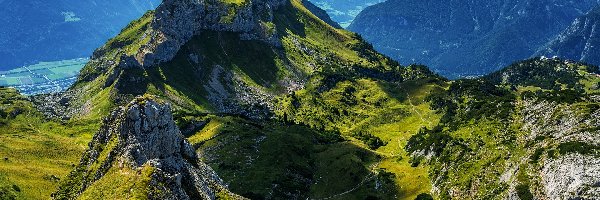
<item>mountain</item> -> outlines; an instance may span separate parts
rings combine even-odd
[[[0,71],[6,71],[26,65],[36,64],[41,61],[54,61],[78,58],[89,57],[94,49],[106,42],[109,38],[113,37],[126,25],[132,20],[139,17],[148,10],[154,9],[162,1],[156,0],[148,0],[138,1],[134,0],[116,1],[107,1],[87,0],[74,2],[65,0],[53,1],[32,0],[28,1],[10,0],[2,0],[0,4],[0,47]]]
[[[386,87],[393,87],[391,82],[434,77],[425,67],[403,68],[390,59],[376,52],[355,34],[329,25],[309,11],[300,0],[212,1],[195,1],[169,0],[163,2],[157,9],[132,22],[117,36],[98,49],[80,73],[77,83],[64,93],[35,96],[31,98],[37,112],[9,120],[0,132],[5,136],[16,134],[24,137],[7,140],[11,146],[22,141],[33,141],[37,135],[19,131],[33,123],[44,136],[43,140],[59,147],[43,149],[44,142],[27,145],[25,149],[1,149],[10,162],[0,163],[0,170],[10,181],[5,185],[23,188],[16,195],[29,198],[43,198],[51,193],[56,186],[71,182],[67,175],[77,159],[68,153],[60,164],[36,157],[26,157],[33,151],[45,152],[36,155],[53,154],[64,149],[63,142],[77,143],[70,152],[82,152],[87,148],[79,142],[92,140],[91,133],[101,128],[102,119],[118,106],[124,106],[139,95],[153,95],[172,106],[175,121],[205,163],[215,170],[232,192],[249,198],[290,199],[314,197],[323,198],[345,192],[358,185],[362,186],[348,198],[380,197],[393,196],[396,189],[392,176],[372,166],[379,156],[351,141],[345,139],[336,131],[283,120],[276,116],[280,99],[304,88],[330,88],[346,80],[375,78],[389,81]],[[24,170],[13,167],[27,161],[33,166],[47,166],[33,173],[36,177],[15,177]],[[410,198],[427,189],[417,189],[404,195]],[[374,92],[385,94],[384,90],[374,88]],[[378,82],[365,82],[365,87]],[[317,182],[323,187],[312,187]],[[63,132],[54,131],[68,129]]]
[[[331,19],[328,13],[307,0],[303,0],[302,2],[308,10],[314,14],[316,16],[328,24],[334,27],[335,28],[341,29],[342,27],[336,22]]]
[[[177,108],[216,112],[241,114],[255,118],[266,118],[272,113],[275,97],[306,87],[310,80],[323,78],[332,73],[342,73],[346,76],[387,75],[401,80],[406,73],[392,60],[375,52],[367,44],[354,34],[331,26],[310,12],[301,2],[279,0],[275,1],[220,2],[190,3],[186,1],[165,1],[153,12],[148,13],[125,28],[122,33],[97,50],[89,64],[84,67],[76,84],[68,93],[80,95],[72,106],[81,107],[87,103],[81,99],[110,99],[106,102],[91,104],[96,107],[127,102],[134,96],[149,93],[168,98]]]
[[[432,108],[444,113],[438,125],[432,129],[424,128],[407,142],[406,149],[416,157],[415,163],[426,163],[430,168],[430,178],[440,199],[485,199],[502,197],[512,199],[593,199],[600,195],[597,185],[600,175],[597,171],[600,161],[597,156],[600,148],[598,144],[600,104],[599,93],[600,79],[598,67],[557,59],[535,58],[513,64],[501,70],[475,80],[458,80],[451,85],[448,90],[430,97]]]
[[[537,55],[551,56],[557,56],[589,63],[591,64],[600,65],[600,55],[598,49],[600,42],[596,27],[599,25],[600,19],[600,7],[597,7],[585,15],[577,18],[571,25],[547,45],[537,52]]]
[[[352,20],[365,8],[372,5],[379,3],[384,2],[384,0],[346,0],[342,1],[330,0],[309,0],[318,6],[325,11],[331,16],[333,20],[340,24],[344,27],[346,27],[351,24]]]
[[[141,199],[178,195],[206,194],[211,199],[243,196],[252,199],[532,199],[561,199],[592,198],[598,195],[598,151],[599,75],[598,67],[557,59],[537,58],[518,62],[493,74],[476,79],[450,81],[435,74],[422,65],[402,66],[377,52],[357,34],[330,25],[311,12],[301,0],[210,0],[206,1],[165,0],[157,9],[132,22],[117,36],[95,51],[90,61],[82,70],[75,85],[63,93],[24,97],[12,89],[0,88],[0,159],[0,198],[41,199],[53,195],[57,198],[91,197],[122,198],[134,196]]]
[[[348,29],[360,34],[368,41],[374,44],[375,48],[383,53],[392,57],[402,63],[420,63],[428,65],[435,71],[451,78],[472,75],[482,75],[499,69],[517,60],[529,58],[539,49],[565,29],[576,18],[586,13],[598,4],[598,0],[570,1],[546,0],[531,0],[521,1],[513,0],[491,1],[466,1],[462,0],[444,1],[411,1],[391,0],[367,8],[360,13]]]

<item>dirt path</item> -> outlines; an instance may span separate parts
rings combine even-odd
[[[334,198],[342,196],[352,192],[358,189],[362,186],[367,182],[376,177],[376,172],[375,174],[374,170],[381,162],[381,160],[376,163],[370,166],[370,173],[367,175],[366,175],[364,179],[354,187],[341,193],[336,194],[328,197],[315,199],[310,199],[313,200],[325,200]]]
[[[416,110],[416,106],[413,104],[412,99],[408,93],[407,91],[407,98],[410,105],[411,105],[411,110],[412,108],[413,112],[417,113],[417,114],[420,118],[423,121],[421,122],[426,122],[431,128],[431,121],[427,120],[425,120],[422,113],[417,109]]]

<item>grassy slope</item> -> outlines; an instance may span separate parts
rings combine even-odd
[[[155,169],[149,166],[144,166],[143,168],[136,170],[125,168],[116,169],[114,168],[108,171],[108,173],[101,179],[93,184],[80,195],[78,199],[136,199],[140,200],[143,199],[148,199],[148,194],[150,191],[148,185],[151,180],[151,176]]]
[[[314,17],[297,1],[292,1],[292,6],[278,12],[275,25],[279,32],[286,32],[283,37],[284,53],[278,55],[311,77],[307,89],[296,92],[300,102],[307,103],[298,114],[284,113],[290,103],[292,96],[282,97],[277,104],[283,105],[277,116],[282,120],[286,119],[303,126],[292,126],[275,123],[260,124],[259,126],[268,128],[255,128],[230,118],[224,122],[214,119],[204,128],[190,138],[206,155],[218,157],[217,161],[207,160],[224,179],[231,182],[232,191],[249,195],[266,196],[273,183],[293,187],[296,183],[287,183],[279,178],[291,174],[280,172],[289,165],[296,166],[307,171],[304,178],[313,179],[314,183],[309,189],[298,186],[290,191],[304,191],[312,198],[323,198],[333,196],[340,199],[360,199],[372,196],[407,199],[415,198],[420,193],[428,192],[430,188],[426,167],[411,168],[406,152],[402,148],[408,138],[422,126],[432,126],[439,117],[430,110],[424,99],[429,92],[440,87],[438,82],[416,81],[399,84],[371,78],[352,69],[352,65],[384,71],[397,70],[396,66],[380,55],[363,48],[364,52],[355,51],[356,47],[363,44],[352,34],[345,31],[333,29]],[[327,131],[340,132],[347,141],[328,144],[315,143],[296,136],[302,134],[314,137]],[[375,151],[371,150],[361,141],[350,136],[359,132],[367,132],[386,141],[389,144]],[[334,87],[323,93],[317,91],[328,83],[327,78],[333,74],[341,74],[350,80],[341,82],[333,81]],[[302,44],[315,51],[316,56],[307,54],[297,47],[298,40]],[[351,117],[339,117],[335,113],[345,112],[333,109],[344,109],[352,113]],[[373,189],[376,183],[384,183],[383,179],[395,184],[384,184],[385,188]],[[351,97],[344,96],[343,91],[350,89],[355,91]],[[262,137],[266,137],[261,145],[250,142]],[[253,148],[257,153],[247,155],[243,152]],[[316,60],[320,56],[329,58],[327,62]],[[349,105],[345,98],[349,98],[358,104]],[[311,98],[320,102],[315,105],[309,104]],[[299,156],[295,154],[297,148],[304,149]],[[285,147],[290,143],[296,144],[296,147]],[[340,119],[336,121],[326,120],[335,117]],[[357,76],[366,76],[351,82]],[[242,164],[241,169],[233,167]],[[258,160],[251,158],[257,154]],[[373,178],[371,173],[379,174]],[[278,159],[280,163],[271,163]],[[312,68],[309,64],[318,65]]]
[[[264,124],[252,125],[253,122],[243,120],[233,117],[209,117],[211,122],[188,139],[199,147],[199,152],[209,157],[207,161],[226,181],[230,182],[233,191],[243,194],[266,195],[273,182],[278,183],[287,173],[281,171],[287,168],[300,168],[306,177],[313,180],[314,185],[309,188],[298,186],[296,190],[305,192],[312,198],[325,198],[351,190],[351,192],[336,197],[340,199],[361,199],[370,196],[377,196],[384,199],[394,197],[402,199],[414,199],[419,193],[427,193],[430,189],[426,166],[412,167],[408,157],[403,147],[408,139],[422,126],[432,126],[440,117],[429,109],[429,105],[425,103],[424,98],[431,91],[440,87],[435,84],[425,84],[417,82],[408,82],[400,85],[386,84],[387,89],[397,88],[392,95],[405,97],[401,100],[391,97],[373,81],[361,80],[363,85],[356,93],[368,93],[374,96],[381,95],[386,105],[372,110],[371,116],[360,116],[350,119],[355,122],[339,126],[346,141],[314,142],[322,134],[328,133],[333,134],[338,133],[326,131],[322,128],[311,128],[307,126],[289,125],[271,122]],[[368,132],[386,141],[387,145],[371,151],[364,143],[352,137],[351,134],[359,130]],[[368,112],[370,103],[364,102],[351,109],[357,112]],[[372,189],[377,181],[382,183],[383,179],[395,184],[383,184],[388,188],[377,190]],[[343,104],[336,95],[330,95],[323,99],[331,103]],[[335,115],[331,112],[325,112],[320,115],[324,119]],[[319,106],[307,106],[306,110],[321,111]],[[279,183],[284,186],[295,185],[291,183]],[[386,173],[393,173],[393,176],[383,177]],[[377,178],[371,177],[374,172],[378,173]],[[410,88],[412,91],[405,91],[401,88]],[[397,107],[393,110],[388,110],[389,107]],[[342,104],[336,107],[343,108]],[[366,177],[367,181],[361,184]]]
[[[20,110],[20,114],[15,117],[5,116],[0,121],[0,159],[0,178],[1,187],[13,184],[20,189],[16,197],[28,199],[41,199],[48,198],[51,193],[56,190],[58,183],[78,162],[82,152],[91,138],[91,134],[96,130],[97,125],[85,121],[63,124],[44,120],[39,113],[33,109],[31,103],[11,89],[0,89],[2,103],[0,107],[0,111],[10,113],[15,109]]]
[[[337,130],[352,143],[365,149],[370,149],[365,143],[354,136],[358,133],[367,133],[379,138],[387,144],[372,151],[381,157],[374,167],[375,170],[383,170],[394,174],[397,192],[396,197],[402,199],[409,199],[414,198],[421,193],[427,193],[430,188],[426,167],[411,167],[408,156],[403,147],[408,139],[422,127],[431,127],[438,121],[440,116],[431,111],[428,104],[423,100],[430,92],[441,89],[439,83],[434,82],[430,83],[426,80],[410,81],[399,84],[389,83],[367,79],[360,79],[354,82],[348,81],[338,83],[336,87],[321,93],[308,90],[300,91],[292,96],[282,100],[284,107],[279,115],[301,124],[324,130]],[[299,105],[294,106],[298,101]]]
[[[560,60],[546,60],[532,59],[514,65],[479,80],[462,80],[455,82],[445,94],[431,98],[433,105],[445,113],[440,122],[433,130],[424,130],[410,139],[407,148],[410,152],[418,152],[422,150],[432,150],[435,156],[430,162],[430,176],[436,180],[441,192],[439,197],[443,199],[455,198],[486,199],[500,198],[502,194],[506,194],[510,188],[510,182],[515,180],[518,195],[525,200],[539,187],[539,180],[535,179],[540,170],[543,159],[573,152],[581,152],[581,148],[575,146],[585,146],[595,150],[595,145],[573,142],[561,143],[548,136],[528,138],[529,133],[523,129],[523,122],[529,120],[521,115],[526,101],[555,103],[560,108],[551,115],[557,120],[566,115],[571,117],[590,116],[600,105],[588,100],[589,95],[599,94],[597,86],[589,87],[592,82],[599,83],[600,78],[589,72],[598,71],[587,66],[575,63],[567,64]],[[500,180],[501,175],[512,169],[516,170],[516,178],[504,181]],[[579,125],[578,130],[593,130],[583,126]],[[569,115],[570,111],[575,111],[576,115]],[[594,154],[594,150],[584,152]],[[454,191],[452,195],[445,191]]]

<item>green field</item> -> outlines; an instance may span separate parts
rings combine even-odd
[[[54,81],[77,76],[79,72],[88,61],[90,59],[84,58],[74,59],[49,62],[41,62],[37,64],[19,68],[8,71],[0,71],[0,86],[9,86],[30,85],[46,83],[48,80]]]

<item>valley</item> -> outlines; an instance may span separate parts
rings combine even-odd
[[[21,94],[30,95],[58,92],[66,90],[75,82],[80,70],[81,70],[90,59],[80,58],[78,59],[66,60],[51,62],[44,62],[29,66],[19,68],[4,72],[0,72],[0,86],[7,87],[13,87],[20,91]]]
[[[372,5],[379,3],[384,2],[383,0],[348,0],[344,1],[326,0],[310,0],[311,2],[327,12],[332,18],[335,21],[345,28],[349,26],[354,18],[365,8]]]
[[[538,57],[518,60],[471,79],[451,80],[435,73],[428,66],[415,64],[403,65],[380,52],[358,34],[340,28],[319,9],[302,0],[208,0],[204,1],[164,0],[154,11],[150,11],[128,25],[116,36],[97,49],[89,60],[63,61],[62,65],[47,63],[12,73],[64,73],[84,64],[71,86],[63,92],[26,96],[12,88],[0,88],[0,199],[358,199],[522,199],[592,199],[600,196],[598,165],[600,150],[600,69],[594,65],[557,58]]]

